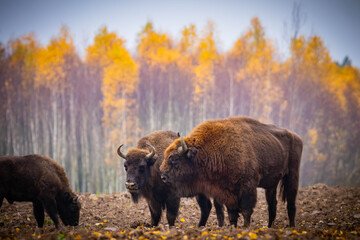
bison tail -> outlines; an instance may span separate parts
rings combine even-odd
[[[286,200],[287,192],[285,187],[285,183],[289,180],[286,178],[288,178],[286,174],[281,180],[280,182],[279,191],[279,196],[282,200],[284,203]]]

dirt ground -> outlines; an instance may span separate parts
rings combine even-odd
[[[360,239],[360,187],[355,188],[339,187],[331,187],[321,184],[300,189],[297,201],[297,207],[296,228],[287,228],[288,220],[285,204],[279,201],[276,220],[273,228],[266,228],[268,218],[267,207],[263,190],[259,188],[258,201],[252,219],[251,226],[247,228],[229,226],[229,221],[225,212],[225,226],[221,228],[217,226],[217,221],[214,207],[212,210],[207,225],[203,227],[197,227],[200,215],[200,210],[194,198],[183,198],[175,227],[168,227],[164,211],[159,227],[154,228],[150,227],[150,214],[146,203],[143,199],[137,204],[132,203],[129,193],[105,194],[81,194],[81,200],[82,206],[79,226],[73,227],[62,226],[61,230],[56,230],[50,218],[46,215],[44,229],[38,229],[32,211],[32,203],[16,203],[9,205],[5,199],[0,210],[0,239],[125,239],[215,239],[289,239],[318,239],[322,238],[341,239]],[[239,227],[244,223],[240,215]]]

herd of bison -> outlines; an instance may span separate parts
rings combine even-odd
[[[72,191],[64,169],[53,160],[47,157],[38,155],[0,157],[0,239],[86,239],[90,238],[111,239],[123,238],[154,239],[178,238],[185,239],[224,239],[241,238],[245,239],[292,238],[327,238],[354,239],[360,237],[360,188],[330,187],[320,184],[298,190],[299,172],[303,143],[300,137],[291,131],[271,125],[264,124],[251,118],[237,117],[225,119],[207,121],[199,125],[186,137],[171,131],[158,131],[141,138],[135,148],[130,148],[125,152],[120,145],[116,152],[123,160],[126,173],[126,183],[127,193],[94,195],[89,193],[77,194]]]

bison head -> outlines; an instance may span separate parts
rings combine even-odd
[[[130,193],[134,202],[138,202],[139,195],[141,194],[141,191],[146,184],[148,179],[150,176],[150,167],[155,163],[158,158],[157,154],[155,154],[155,148],[149,144],[147,144],[151,150],[150,152],[144,149],[132,148],[126,153],[121,152],[121,148],[123,145],[120,146],[117,151],[120,157],[125,158],[124,166],[126,173],[126,184],[125,182],[126,187]]]
[[[180,138],[174,141],[166,150],[164,154],[164,160],[160,167],[161,174],[161,178],[164,182],[172,185],[176,188],[180,188],[184,186],[191,185],[193,180],[196,176],[195,165],[194,159],[197,153],[197,148],[187,145],[183,137]],[[189,195],[184,193],[183,196]]]
[[[78,203],[78,198],[74,193],[68,192],[64,192],[57,200],[57,206],[60,217],[64,225],[66,226],[70,225],[71,226],[77,226],[79,223],[79,218],[81,206],[79,202]]]

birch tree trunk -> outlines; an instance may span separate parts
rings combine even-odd
[[[234,116],[234,80],[233,75],[231,71],[229,71],[229,116]]]

